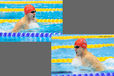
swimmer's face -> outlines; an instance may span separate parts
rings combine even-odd
[[[84,49],[82,47],[76,46],[75,47],[75,51],[77,55],[77,56],[81,56]]]
[[[34,19],[36,14],[36,11],[30,11],[32,12],[27,14],[27,15],[29,18],[30,19]]]

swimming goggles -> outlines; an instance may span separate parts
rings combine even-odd
[[[74,46],[74,48],[79,48],[79,46]]]
[[[35,13],[37,11],[31,11],[31,13]]]

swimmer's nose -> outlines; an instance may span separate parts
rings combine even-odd
[[[33,13],[33,15],[36,15],[36,13]]]

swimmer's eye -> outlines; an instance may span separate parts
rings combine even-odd
[[[79,48],[79,46],[74,46],[74,48]]]
[[[31,11],[31,13],[35,13],[37,11]]]

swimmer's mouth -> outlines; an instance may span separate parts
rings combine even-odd
[[[35,16],[32,17],[35,18]]]
[[[76,51],[76,55],[79,56],[77,52]]]
[[[77,56],[81,56],[80,55],[77,51],[76,54]]]

